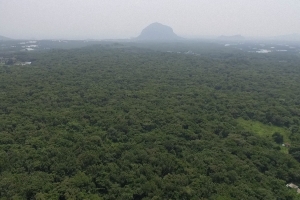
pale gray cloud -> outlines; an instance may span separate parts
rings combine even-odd
[[[184,36],[215,35],[229,35],[240,34],[248,36],[258,36],[277,35],[295,33],[300,33],[300,0],[0,0],[0,35],[15,38],[60,38],[79,39],[94,38],[98,39],[107,38],[128,38],[137,36],[144,27],[153,22],[159,22],[171,26],[177,34]]]

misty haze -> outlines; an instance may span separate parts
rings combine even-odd
[[[102,200],[148,200],[152,199],[205,200],[300,200],[300,4],[298,0],[274,1],[244,0],[215,0],[211,1],[181,0],[126,0],[64,0],[0,0],[0,199],[55,200],[81,199]]]

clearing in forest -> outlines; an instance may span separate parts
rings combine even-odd
[[[250,132],[252,132],[262,137],[264,137],[268,138],[273,141],[272,135],[276,132],[280,133],[283,137],[283,143],[287,143],[290,144],[289,134],[289,130],[288,129],[272,125],[267,125],[260,122],[251,120],[247,120],[240,118],[238,118],[237,121],[239,126],[240,126],[244,129]],[[288,153],[288,149],[287,147],[283,147],[280,143],[282,153],[283,152]]]

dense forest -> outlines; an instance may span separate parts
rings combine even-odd
[[[33,61],[30,66],[2,65],[0,69],[0,199],[60,199],[118,199],[123,200],[160,199],[223,200],[230,199],[259,200],[278,199],[300,199],[296,190],[285,187],[289,182],[300,186],[300,132],[299,128],[300,106],[300,55],[279,53],[263,54],[256,54],[213,46],[209,50],[190,55],[182,53],[165,52],[118,44],[105,44],[75,49],[15,53],[14,58],[23,61]]]

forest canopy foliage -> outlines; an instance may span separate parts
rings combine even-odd
[[[0,66],[0,199],[145,199],[299,199],[296,191],[286,187],[286,183],[300,184],[300,133],[299,129],[300,105],[300,58],[296,55],[281,55],[277,54],[261,55],[233,50],[211,51],[198,55],[190,55],[156,51],[116,44],[95,46],[68,50],[54,50],[37,53],[22,53],[14,55],[19,59],[35,61],[29,66]],[[282,147],[281,142],[289,142],[291,147]],[[279,62],[284,58],[287,62]]]

